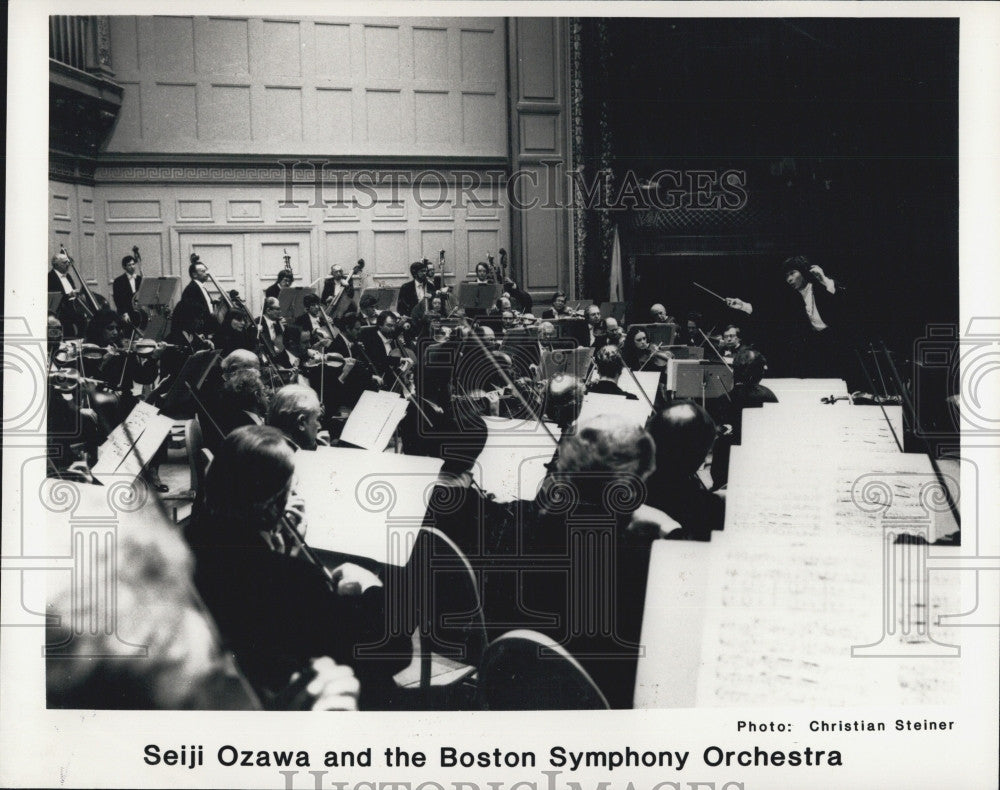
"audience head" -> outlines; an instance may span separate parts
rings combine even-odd
[[[300,448],[306,450],[315,450],[318,445],[317,435],[321,429],[320,419],[323,413],[323,408],[316,393],[311,387],[297,384],[291,384],[280,388],[272,398],[267,414],[267,424],[280,430]]]
[[[595,368],[600,377],[617,381],[624,368],[624,363],[618,346],[613,344],[608,344],[598,349],[594,355]]]
[[[714,421],[705,409],[692,401],[678,400],[654,416],[648,428],[656,446],[656,465],[658,470],[670,479],[680,479],[691,476],[701,467],[713,445],[716,434],[716,427]]]
[[[766,358],[758,351],[744,347],[737,352],[733,360],[734,385],[756,386],[763,379],[766,369]]]

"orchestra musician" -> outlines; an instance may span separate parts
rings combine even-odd
[[[291,287],[294,281],[294,275],[292,271],[288,269],[282,269],[278,274],[275,282],[264,291],[265,298],[278,298],[281,290]]]
[[[216,303],[212,298],[208,288],[209,277],[207,266],[198,259],[194,254],[188,269],[190,280],[183,290],[178,309],[181,303],[191,305],[189,309],[202,318],[202,328],[210,327],[209,333],[214,331]]]
[[[622,350],[622,355],[626,365],[634,371],[663,369],[666,365],[668,360],[674,356],[671,352],[657,348],[650,344],[647,332],[642,326],[633,326],[628,329]]]
[[[597,349],[594,354],[594,365],[597,376],[596,380],[587,385],[587,391],[594,393],[623,396],[630,400],[635,400],[639,397],[633,393],[627,393],[617,384],[624,369],[624,363],[618,345],[609,344]]]
[[[550,307],[543,311],[542,316],[543,320],[549,320],[561,318],[571,317],[576,314],[567,307],[567,295],[562,292],[556,292],[552,298]]]
[[[724,357],[731,359],[736,355],[743,346],[742,332],[740,328],[733,324],[729,324],[724,330],[722,336],[722,341],[719,348],[722,352]]]
[[[396,315],[390,311],[382,311],[378,317],[376,327],[362,330],[359,336],[362,352],[365,358],[372,367],[375,374],[388,386],[395,380],[390,373],[390,369],[398,371],[403,367],[399,344],[403,340],[400,336],[399,323]]]
[[[295,445],[278,429],[267,426],[245,426],[227,435],[206,474],[203,500],[197,504],[185,534],[196,558],[194,579],[201,596],[248,679],[265,698],[271,698],[284,689],[291,674],[308,666],[312,657],[329,656],[338,663],[351,666],[361,682],[361,707],[383,707],[392,694],[392,676],[410,663],[411,645],[410,635],[386,637],[386,597],[382,579],[354,563],[343,562],[329,572],[303,555],[297,536],[306,533],[306,508],[294,493]],[[384,644],[385,655],[362,657],[356,647]]]
[[[704,343],[704,339],[700,331],[700,327],[702,316],[700,312],[696,311],[691,311],[687,313],[685,326],[681,334],[680,342],[689,346],[700,346]]]
[[[140,316],[135,307],[134,298],[142,282],[142,275],[137,270],[137,263],[132,255],[122,257],[121,266],[124,272],[113,280],[112,287],[113,299],[115,308],[122,320],[137,326],[140,322]]]
[[[361,326],[377,326],[379,312],[377,309],[378,299],[374,294],[365,294],[360,301],[360,313],[358,321]]]
[[[214,349],[214,344],[204,333],[205,325],[211,314],[207,312],[204,303],[200,304],[193,299],[185,300],[181,299],[173,311],[171,317],[171,328],[166,340],[168,344],[161,358],[160,367],[162,376],[173,376],[179,373],[188,357],[198,351]]]
[[[594,347],[595,342],[600,335],[602,318],[599,305],[591,304],[586,308],[584,316],[586,320],[589,335],[588,346]]]
[[[435,294],[441,287],[440,278],[430,276],[431,266],[427,260],[412,262],[409,268],[411,279],[400,287],[398,296],[396,309],[399,314],[408,316],[412,315],[415,308]]]
[[[310,387],[297,384],[292,384],[281,387],[274,395],[267,412],[266,424],[280,430],[301,450],[314,451],[321,443],[325,444],[320,435],[325,411],[315,391]]]
[[[284,318],[282,317],[279,300],[275,297],[267,297],[265,300],[261,317],[258,322],[259,331],[263,341],[267,344],[273,345],[276,338],[280,336],[284,330]]]
[[[353,284],[353,278],[347,276],[344,272],[343,267],[338,264],[333,264],[330,271],[331,276],[325,280],[321,296],[321,300],[328,309],[335,309],[339,308],[343,300],[352,301],[355,294],[355,288]],[[356,310],[352,303],[345,311]]]
[[[62,293],[64,297],[58,308],[58,315],[62,323],[64,337],[81,337],[84,333],[89,316],[86,311],[77,307],[80,301],[80,286],[70,272],[71,260],[67,254],[60,252],[53,256],[51,260],[51,268],[48,273],[48,293]]]
[[[595,350],[609,344],[618,346],[624,341],[624,334],[617,320],[610,316],[601,320],[596,331],[594,331],[594,338],[591,345]]]
[[[214,344],[225,356],[235,350],[240,349],[255,351],[257,347],[256,339],[247,325],[246,314],[242,309],[231,309],[226,312],[222,325],[215,333],[213,337]]]
[[[650,309],[650,323],[661,323],[663,324],[670,323],[671,319],[666,310],[665,305],[656,302]]]
[[[650,422],[649,430],[656,447],[656,469],[646,482],[646,504],[662,511],[679,523],[679,528],[670,532],[667,538],[706,541],[710,540],[712,531],[722,529],[725,515],[725,500],[717,494],[709,492],[697,474],[712,449],[716,436],[716,425],[706,410],[692,401],[678,400],[656,414]]]
[[[313,293],[307,293],[303,298],[303,305],[305,312],[294,320],[294,324],[307,331],[311,334],[321,329],[326,329],[326,324],[321,315],[322,303],[320,297]]]

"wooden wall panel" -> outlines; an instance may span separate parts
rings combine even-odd
[[[251,154],[434,156],[498,157],[507,155],[505,21],[501,18],[361,18],[159,17],[114,16],[111,23],[116,80],[126,87],[121,116],[107,148],[110,153]]]

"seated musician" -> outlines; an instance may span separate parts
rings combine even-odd
[[[723,399],[719,406],[721,412],[718,438],[713,451],[711,470],[714,491],[727,484],[731,446],[741,444],[742,413],[745,408],[760,408],[765,403],[775,403],[779,401],[770,389],[760,384],[766,370],[766,360],[762,354],[744,345],[733,359],[733,371],[734,385],[727,399]]]
[[[595,350],[607,345],[613,345],[620,346],[624,340],[624,334],[618,321],[613,317],[610,316],[601,320],[598,328],[594,334],[594,338],[591,344]]]
[[[395,314],[390,311],[383,311],[379,315],[376,327],[363,330],[360,334],[360,353],[371,366],[376,376],[380,377],[387,385],[394,381],[389,370],[399,371],[404,365],[397,339],[401,340],[399,333],[399,323]]]
[[[92,382],[52,375],[49,381],[46,418],[47,422],[48,469],[47,476],[77,480],[81,482],[91,482],[90,469],[98,459],[98,447],[107,439],[107,430],[102,428],[95,411],[87,404],[91,403],[95,393]]]
[[[207,472],[203,502],[198,505],[185,534],[196,558],[195,582],[224,639],[252,684],[266,698],[284,690],[292,673],[303,670],[315,656],[327,656],[354,669],[361,683],[360,706],[382,706],[394,687],[391,676],[409,664],[412,650],[410,636],[386,638],[386,598],[382,582],[375,574],[348,561],[329,572],[309,561],[292,532],[305,533],[305,507],[294,495],[295,446],[278,429],[262,425],[238,428],[224,441]],[[359,647],[383,645],[380,655],[359,655]]]
[[[128,255],[122,258],[121,266],[124,272],[113,280],[112,291],[115,309],[122,320],[127,323],[138,325],[140,316],[135,308],[134,297],[142,283],[142,275],[137,273],[137,267],[135,259]]]
[[[544,416],[556,424],[564,433],[570,429],[578,417],[586,390],[584,383],[574,376],[562,373],[557,373],[548,382],[546,386],[544,405]]]
[[[542,315],[542,319],[548,319],[550,320],[560,318],[571,317],[573,314],[567,306],[567,297],[565,293],[561,292],[556,292],[552,298],[551,303],[551,307],[543,311]]]
[[[324,409],[316,393],[311,387],[294,384],[283,386],[274,394],[267,412],[266,424],[280,430],[301,450],[314,450],[322,443],[320,437],[321,425]]]
[[[646,482],[646,504],[663,511],[681,525],[666,536],[672,539],[709,541],[712,531],[723,529],[726,502],[722,497],[708,491],[697,474],[712,449],[716,436],[716,425],[706,410],[692,401],[678,400],[654,416],[649,425],[649,431],[656,446],[656,469]]]
[[[682,331],[678,342],[682,343],[689,346],[701,346],[704,341],[700,328],[702,317],[701,313],[697,311],[691,311],[687,314],[685,326]]]
[[[265,299],[261,318],[258,321],[259,332],[263,341],[268,344],[273,343],[274,339],[284,331],[284,327],[285,321],[281,314],[280,304],[277,298],[269,297]]]
[[[618,345],[604,345],[594,353],[594,365],[597,376],[596,380],[587,385],[587,392],[622,396],[630,400],[637,400],[638,396],[633,393],[628,393],[618,386],[618,381],[624,369],[624,363]]]
[[[199,398],[198,418],[201,425],[205,446],[215,454],[226,436],[238,427],[263,424],[271,398],[262,377],[259,361],[251,352],[237,350],[223,360],[222,371],[222,380],[217,389],[203,390]]]
[[[636,325],[629,328],[622,349],[622,355],[626,365],[634,371],[650,369],[651,370],[662,369],[673,355],[671,352],[654,348],[650,343],[646,329],[640,325]]]
[[[493,282],[491,271],[491,267],[485,262],[479,261],[475,267],[475,282],[478,284],[487,284]]]
[[[270,360],[274,366],[282,370],[286,377],[293,377],[301,362],[300,357],[286,344],[286,339],[291,340],[293,347],[297,347],[301,341],[301,329],[296,326],[291,325],[284,327],[281,333],[277,334],[273,341],[273,353]],[[292,383],[288,381],[284,383]]]
[[[69,337],[81,337],[84,333],[88,316],[77,306],[80,293],[80,287],[69,271],[71,263],[69,256],[61,252],[51,258],[51,268],[48,273],[48,292],[62,293],[64,297],[58,308],[59,319],[62,323],[64,336]]]
[[[744,345],[742,335],[742,330],[737,326],[733,324],[729,324],[723,332],[720,347],[724,357],[732,360]]]
[[[322,329],[326,329],[327,324],[321,315],[322,303],[320,297],[313,293],[308,293],[303,298],[303,305],[305,312],[294,320],[294,324],[312,333]]]
[[[527,292],[519,288],[513,280],[508,277],[503,280],[504,295],[511,300],[513,308],[519,312],[524,313],[530,313],[533,306],[533,299]]]
[[[99,359],[91,360],[84,357],[84,370],[87,376],[102,381],[110,388],[120,393],[123,398],[122,406],[126,415],[138,401],[132,394],[133,384],[152,384],[158,376],[160,351],[155,349],[149,356],[140,356],[123,348],[123,341],[120,331],[118,314],[108,309],[96,313],[87,328],[85,341],[105,349],[106,353]]]
[[[246,314],[241,309],[233,309],[226,312],[222,325],[215,333],[213,342],[216,346],[225,356],[237,349],[243,349],[253,351],[257,348],[256,339],[248,328]]]
[[[374,294],[365,294],[360,301],[360,314],[357,320],[361,326],[376,326],[379,313],[377,309],[378,299]]]
[[[275,282],[264,291],[265,298],[273,297],[278,298],[280,294],[281,290],[291,287],[294,281],[294,274],[289,269],[283,269],[278,274]]]
[[[650,309],[650,322],[665,324],[671,322],[671,318],[668,314],[664,305],[656,302]]]
[[[602,320],[601,316],[600,305],[592,304],[586,308],[584,316],[588,325],[589,339],[587,345],[594,347],[595,342],[601,336],[601,326]]]

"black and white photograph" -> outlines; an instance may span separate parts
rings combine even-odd
[[[996,786],[1000,548],[997,521],[1000,376],[996,217],[1000,216],[1000,8],[997,4],[435,3],[179,3],[169,9],[142,2],[33,4],[10,3],[4,336],[3,629],[0,633],[0,785],[11,786],[398,788],[736,788]]]

